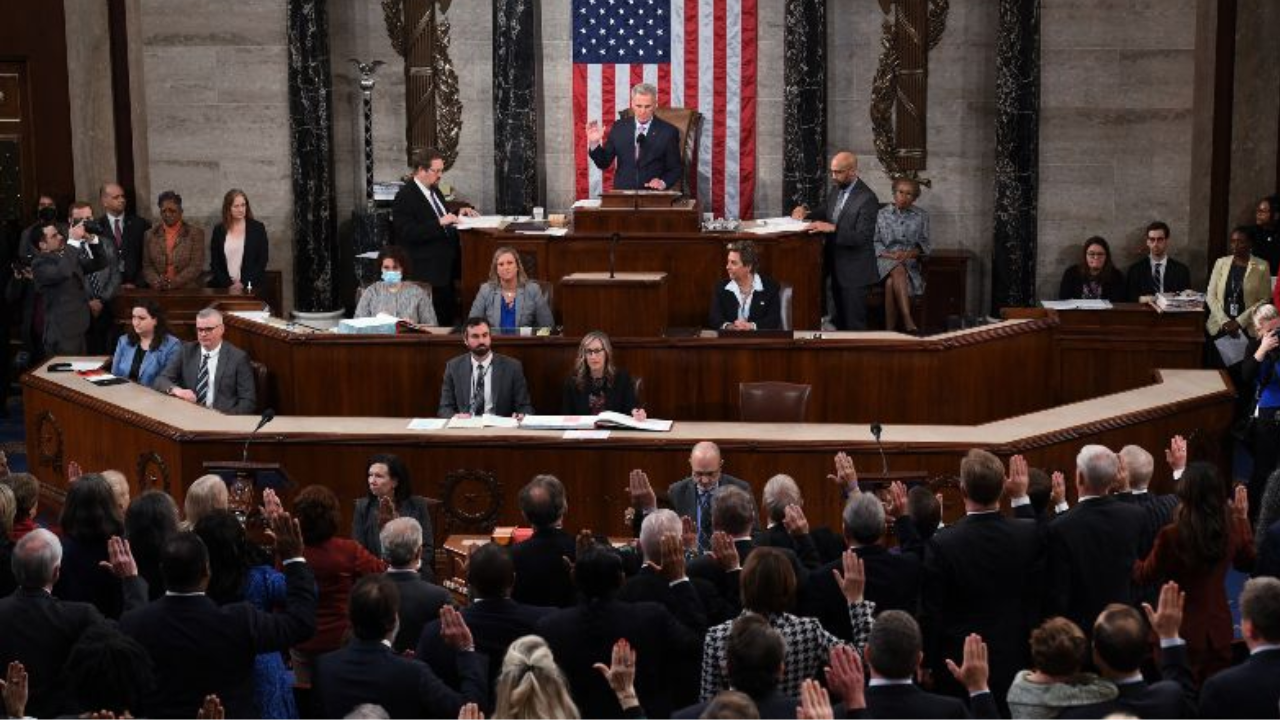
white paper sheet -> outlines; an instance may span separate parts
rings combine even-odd
[[[1239,332],[1236,337],[1225,335],[1215,340],[1214,344],[1222,359],[1225,366],[1229,367],[1243,361],[1248,343],[1247,333]]]
[[[608,439],[611,431],[607,430],[591,429],[593,430],[564,430],[563,439],[570,439],[589,440],[587,439],[599,440]]]
[[[508,216],[494,215],[482,215],[477,217],[460,217],[456,227],[460,230],[471,229],[497,229],[508,220]]]
[[[440,418],[414,418],[409,423],[406,429],[410,430],[427,431],[432,431],[444,429],[448,419]]]

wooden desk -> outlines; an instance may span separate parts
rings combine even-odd
[[[1052,363],[1054,320],[1017,321],[921,339],[892,333],[796,333],[793,340],[749,337],[620,338],[614,342],[615,361],[635,377],[645,377],[645,405],[652,417],[682,420],[737,420],[739,382],[782,380],[813,384],[808,420],[816,422],[986,422],[999,417],[1046,408],[1054,391],[1043,370]],[[282,414],[361,416],[383,415],[435,416],[446,361],[464,352],[461,336],[388,335],[372,336],[307,333],[227,315],[226,339],[268,366],[272,377],[266,403]],[[522,361],[534,407],[545,413],[559,413],[563,383],[574,363],[579,337],[494,337],[494,350]],[[1149,382],[1148,375],[1126,387]]]
[[[561,278],[559,296],[561,300],[563,331],[567,336],[582,336],[594,330],[604,331],[613,338],[630,337],[661,337],[668,327],[668,304],[667,273],[651,272],[647,273],[617,273],[611,278],[608,273],[576,273]]]
[[[408,417],[351,418],[279,416],[259,433],[249,454],[252,460],[280,463],[299,486],[321,482],[337,492],[349,517],[354,500],[366,494],[367,460],[376,452],[398,453],[413,471],[415,492],[441,498],[450,475],[462,470],[490,474],[497,484],[497,524],[518,525],[517,491],[536,473],[553,473],[566,484],[570,505],[568,525],[613,535],[627,534],[621,514],[629,501],[625,481],[631,468],[645,468],[659,491],[688,474],[688,451],[696,441],[711,440],[721,445],[727,471],[750,482],[757,494],[771,475],[782,471],[796,478],[804,493],[810,522],[838,527],[841,502],[836,485],[826,480],[835,452],[846,451],[863,470],[879,470],[880,457],[867,426],[860,424],[757,425],[742,423],[677,422],[670,433],[615,432],[602,441],[565,440],[558,431],[459,430],[432,432],[407,432]],[[46,372],[43,366],[22,377],[29,466],[43,484],[45,499],[59,507],[66,487],[66,466],[74,460],[87,470],[118,468],[127,474],[135,493],[156,487],[171,493],[180,505],[187,485],[202,473],[205,461],[235,459],[258,418],[223,415],[132,384],[97,388],[75,374]],[[983,446],[1003,457],[1023,453],[1033,467],[1069,470],[1080,447],[1091,442],[1115,448],[1131,442],[1156,451],[1175,433],[1191,437],[1193,458],[1218,461],[1215,449],[1230,420],[1233,393],[1221,372],[1201,370],[1163,370],[1147,386],[1062,407],[981,424],[892,426],[884,428],[884,450],[891,469],[922,471],[932,478],[953,477],[966,450]],[[1169,489],[1171,481],[1161,465],[1152,488]]]
[[[195,340],[195,316],[202,309],[217,304],[225,311],[238,310],[262,310],[264,303],[270,306],[274,312],[282,313],[281,300],[281,271],[268,270],[267,274],[270,279],[268,294],[233,294],[224,289],[197,288],[161,291],[152,289],[122,289],[111,304],[112,315],[122,332],[127,332],[131,326],[132,309],[138,301],[155,300],[164,311],[171,331],[182,340]]]

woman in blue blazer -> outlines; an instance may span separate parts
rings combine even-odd
[[[181,342],[169,331],[162,309],[154,299],[138,300],[132,310],[132,330],[119,338],[111,366],[111,373],[149,387],[181,346]]]
[[[553,326],[553,319],[546,297],[538,285],[529,281],[516,250],[508,245],[496,250],[492,261],[489,281],[480,287],[468,317],[484,317],[493,328],[548,327]]]

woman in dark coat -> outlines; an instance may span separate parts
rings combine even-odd
[[[265,226],[254,218],[246,195],[242,190],[233,188],[225,194],[222,210],[222,222],[212,230],[210,249],[211,275],[208,286],[212,288],[225,288],[237,293],[250,291],[261,297],[265,297],[266,270],[269,256],[269,243]]]
[[[1059,299],[1063,300],[1076,299],[1102,299],[1121,303],[1125,298],[1124,277],[1114,265],[1108,243],[1103,237],[1094,236],[1085,241],[1081,263],[1068,267],[1064,273],[1060,284]]]
[[[645,410],[639,406],[633,382],[626,370],[614,365],[612,345],[606,333],[599,331],[591,331],[585,335],[580,343],[573,373],[564,383],[562,402],[562,415],[597,415],[605,410],[627,414],[641,420],[646,418]]]

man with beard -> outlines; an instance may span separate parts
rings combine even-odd
[[[472,317],[464,325],[464,343],[469,352],[449,361],[445,369],[438,416],[445,418],[476,415],[522,416],[535,413],[531,403],[521,363],[517,360],[490,352],[491,333],[488,321],[481,317]]]

